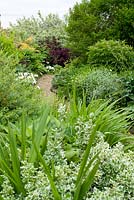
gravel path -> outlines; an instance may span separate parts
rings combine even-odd
[[[54,76],[55,75],[45,75],[43,76],[37,81],[37,85],[43,90],[44,94],[44,96],[48,97],[52,96],[56,96],[55,95],[52,91],[51,93],[51,89],[52,83],[51,83]]]

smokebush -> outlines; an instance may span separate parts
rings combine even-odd
[[[48,62],[49,61],[51,65],[56,65],[56,64],[60,65],[64,67],[66,62],[68,62],[68,61],[70,57],[70,50],[68,48],[62,47],[61,43],[54,37],[52,38],[48,38],[46,41],[46,45],[49,52],[49,58]]]

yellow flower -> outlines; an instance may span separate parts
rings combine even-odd
[[[18,45],[19,49],[23,50],[27,49],[28,50],[34,51],[36,49],[32,47],[28,44],[23,42]]]
[[[32,36],[30,37],[25,40],[25,43],[29,43],[28,44],[32,43],[33,39]]]

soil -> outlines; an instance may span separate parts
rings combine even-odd
[[[40,78],[39,79],[37,82],[37,84],[43,92],[45,97],[55,96],[55,94],[51,91],[52,83],[51,83],[54,76],[55,75],[45,75]]]

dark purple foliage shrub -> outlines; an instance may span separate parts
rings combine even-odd
[[[70,57],[70,50],[68,48],[62,47],[61,43],[54,37],[50,39],[48,38],[46,41],[46,45],[49,51],[49,60],[48,60],[50,64],[50,65],[54,65],[56,64],[60,65],[64,67],[65,66],[65,62],[66,63],[69,61]]]

